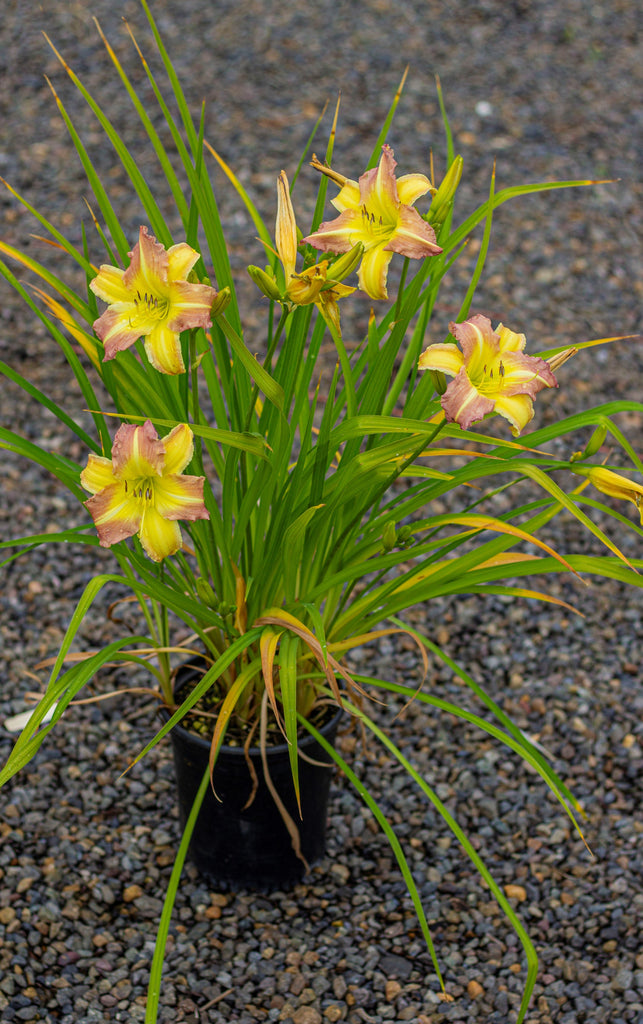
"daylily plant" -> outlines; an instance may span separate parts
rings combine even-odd
[[[385,144],[377,167],[367,171],[356,181],[346,178],[315,160],[312,165],[342,187],[332,203],[341,214],[335,220],[322,223],[317,231],[305,237],[304,241],[325,252],[346,253],[358,243],[363,243],[364,252],[358,275],[359,287],[374,299],[387,299],[387,269],[394,252],[412,258],[421,259],[441,253],[442,249],[437,244],[434,230],[413,207],[417,199],[433,189],[428,178],[422,174],[407,174],[396,180],[394,172],[396,165],[392,148]]]
[[[573,350],[526,355],[525,336],[468,311],[484,268],[493,213],[498,203],[531,193],[596,183],[583,181],[511,186],[488,196],[458,226],[453,225],[463,161],[451,153],[438,191],[421,172],[396,177],[393,149],[385,143],[399,98],[397,93],[367,166],[357,181],[331,170],[336,119],[322,161],[313,157],[313,167],[339,187],[335,219],[324,222],[325,178],[301,249],[287,174],[279,174],[275,238],[240,181],[206,141],[207,120],[195,123],[146,1],[142,0],[169,81],[170,103],[156,77],[150,81],[161,106],[153,118],[136,98],[142,139],[149,141],[167,181],[167,194],[154,196],[108,115],[62,62],[106,130],[147,222],[166,243],[173,236],[160,211],[169,208],[184,240],[167,248],[144,226],[130,253],[117,213],[120,196],[109,196],[92,167],[98,231],[79,248],[42,213],[35,215],[93,291],[74,294],[64,279],[26,252],[0,240],[0,252],[37,276],[38,314],[69,366],[69,408],[63,408],[4,362],[0,372],[53,415],[85,456],[77,462],[0,424],[0,446],[52,472],[88,508],[102,548],[111,547],[118,572],[100,572],[88,584],[70,621],[44,695],[0,772],[0,785],[24,767],[85,685],[105,666],[155,660],[153,667],[166,706],[173,705],[175,627],[209,666],[196,688],[140,754],[139,758],[204,698],[213,722],[211,764],[232,721],[245,742],[266,742],[270,708],[286,735],[295,793],[298,789],[299,738],[320,724],[313,711],[339,702],[390,758],[426,796],[459,841],[522,941],[530,965],[518,1017],[523,1022],[536,979],[536,953],[504,892],[435,790],[375,715],[384,716],[382,696],[420,701],[432,712],[471,723],[537,771],[572,818],[579,806],[549,761],[503,710],[434,639],[405,622],[406,610],[446,596],[497,594],[515,601],[558,598],[516,585],[516,577],[574,570],[641,583],[641,559],[627,560],[587,513],[574,473],[585,475],[601,490],[643,507],[643,486],[589,463],[609,433],[640,471],[642,464],[612,418],[621,412],[643,412],[643,404],[619,401],[552,422],[523,441],[480,432],[457,444],[472,425],[496,413],[508,420],[515,437],[530,424],[538,391],[558,387],[554,373]],[[269,301],[264,330],[243,315],[207,156],[213,153],[240,197],[271,260],[269,269],[247,268]],[[474,696],[460,705],[421,687],[366,674],[354,678],[342,659],[351,649],[399,631],[413,638],[425,671],[430,658],[449,666]],[[126,633],[90,652],[71,651],[86,611],[108,585],[138,599],[145,634]],[[469,237],[484,224],[485,234],[448,343],[425,346],[440,307],[440,287]],[[444,986],[414,871],[379,804],[338,751],[323,747],[355,786],[389,838],[409,890],[440,983]],[[348,341],[339,333],[339,302],[355,289],[341,282],[358,266],[358,285],[372,300],[387,300],[387,272],[394,252],[409,258],[395,301],[373,310],[362,332],[356,311]],[[163,956],[177,886],[207,779],[205,774],[172,871],[151,972],[145,1024],[157,1020]],[[605,545],[606,556],[560,555],[538,535],[563,508]],[[51,540],[97,545],[90,521],[85,528],[0,540],[7,563]],[[36,301],[1,260],[0,274],[34,310]],[[86,170],[92,161],[66,110],[63,114]],[[137,92],[111,46],[108,53],[131,97]],[[148,358],[117,357],[142,338]],[[413,205],[427,193],[434,197],[423,217]],[[595,430],[584,452],[572,434]],[[371,716],[359,693],[375,697],[377,711]],[[97,320],[93,294],[109,305]],[[537,499],[524,498],[524,481],[532,481]],[[112,415],[122,424],[110,446]],[[13,197],[33,215],[33,206],[11,189]],[[98,246],[109,262],[96,271]],[[163,152],[163,138],[172,139],[172,158]],[[476,700],[485,702],[484,716],[474,714]],[[448,148],[451,136],[440,95]],[[557,458],[544,446],[557,439]]]
[[[199,258],[199,253],[183,242],[166,249],[141,225],[138,243],[129,254],[131,261],[126,271],[110,265],[102,265],[97,275],[90,283],[90,289],[110,306],[92,326],[104,345],[106,359],[113,359],[119,351],[125,350],[141,337],[145,338],[145,351],[152,365],[161,372],[169,374],[183,373],[185,369],[179,333],[190,328],[211,327],[211,307],[217,296],[216,290],[206,284],[187,282],[187,276]]]
[[[178,552],[182,545],[181,533],[177,520],[209,519],[209,514],[203,500],[204,477],[181,475],[193,456],[193,433],[186,424],[179,424],[161,440],[149,419],[142,426],[122,425],[115,435],[111,459],[91,454],[80,478],[82,486],[93,495],[85,504],[94,521],[101,546],[108,547],[137,533],[148,556],[156,562]]]
[[[493,330],[487,317],[477,314],[462,323],[450,323],[449,329],[461,346],[461,351],[451,343],[433,344],[424,351],[419,360],[419,368],[439,371],[454,377],[440,399],[448,422],[455,422],[465,429],[494,412],[509,420],[513,436],[518,436],[534,416],[533,399],[542,388],[558,387],[557,381],[549,365],[543,358],[524,355],[525,335],[516,333],[500,324]]]

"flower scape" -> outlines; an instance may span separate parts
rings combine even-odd
[[[154,123],[140,106],[143,141],[159,153],[180,231],[176,242],[126,145],[68,66],[63,65],[104,126],[141,206],[139,238],[128,238],[61,101],[59,105],[95,189],[94,233],[80,248],[50,221],[46,211],[35,214],[61,250],[55,274],[35,258],[0,241],[0,252],[34,274],[41,319],[64,357],[79,400],[70,413],[42,395],[16,370],[4,371],[56,417],[85,454],[78,463],[0,426],[0,444],[45,468],[82,503],[83,526],[40,536],[3,539],[0,548],[22,550],[60,541],[93,547],[109,566],[88,583],[58,651],[44,694],[0,771],[2,785],[28,764],[79,692],[107,666],[151,667],[169,718],[136,757],[137,761],[207,698],[212,724],[210,772],[233,725],[246,742],[264,732],[268,714],[288,748],[293,788],[299,799],[299,741],[316,732],[314,711],[333,704],[412,780],[459,842],[523,944],[528,969],[517,1021],[525,1021],[538,970],[534,946],[500,885],[438,794],[395,742],[395,725],[381,726],[382,705],[391,695],[474,725],[539,775],[577,827],[582,808],[543,752],[434,640],[411,627],[404,614],[413,606],[453,595],[501,595],[511,602],[539,599],[570,606],[530,580],[562,573],[615,577],[640,587],[642,560],[628,559],[593,516],[641,534],[638,523],[585,493],[588,484],[611,499],[634,503],[643,526],[643,485],[620,472],[626,456],[639,475],[642,463],[614,420],[643,406],[630,402],[558,416],[556,388],[570,388],[560,368],[579,348],[619,339],[560,339],[556,347],[539,351],[539,340],[507,327],[473,306],[497,205],[527,193],[595,185],[589,179],[496,189],[493,173],[488,196],[460,223],[456,214],[464,161],[449,148],[436,182],[432,166],[397,176],[392,139],[399,89],[368,161],[345,176],[332,167],[339,104],[322,155],[287,153],[275,175],[276,205],[266,222],[245,187],[195,123],[145,2],[178,116],[162,101],[160,111],[186,186],[181,187]],[[214,192],[214,167],[222,169],[253,223],[265,265],[247,265],[265,326],[261,343],[250,344]],[[140,637],[127,630],[100,649],[71,653],[86,612],[108,584],[137,602],[144,625]],[[401,683],[371,674],[352,675],[344,659],[351,650],[395,634],[411,640],[418,653],[418,677]],[[327,752],[360,795],[392,844],[443,992],[442,972],[413,872],[386,816],[348,763],[329,744]],[[200,802],[210,780],[207,772],[179,846],[153,958],[146,1023],[157,1020],[161,973],[172,908]],[[595,541],[601,555],[557,552],[547,538],[547,525],[559,514],[574,518]],[[453,668],[479,709],[447,702],[419,684],[431,660]],[[302,173],[317,183],[319,196],[307,233],[298,228],[291,184]],[[449,323],[438,300],[442,283],[456,263],[469,275],[457,315]],[[194,654],[204,659],[203,677],[177,707],[172,690],[178,662]],[[88,287],[75,293],[64,281],[66,263],[82,270]],[[466,241],[478,230],[484,239],[467,265]],[[528,433],[538,397],[547,424]],[[4,262],[0,272],[24,298],[27,294]],[[330,200],[338,216],[324,221],[326,191],[339,190]],[[135,91],[113,50],[107,50],[123,82]],[[370,315],[362,322],[358,293],[372,301]]]

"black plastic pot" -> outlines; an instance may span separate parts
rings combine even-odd
[[[211,882],[230,883],[249,888],[278,888],[298,882],[306,872],[305,864],[294,852],[290,835],[265,781],[260,749],[252,746],[249,751],[258,781],[258,788],[250,805],[246,806],[254,784],[241,747],[221,746],[213,774],[214,792],[208,787],[194,830],[189,853],[200,874]],[[269,747],[267,753],[270,778],[300,834],[301,853],[310,866],[324,855],[328,795],[334,762],[309,733],[300,741],[299,750],[318,765],[299,757],[299,775],[302,815],[300,819],[292,780],[287,743]],[[210,742],[179,725],[171,731],[178,790],[180,819],[184,827],[209,759]],[[325,739],[334,744],[341,713],[340,709],[319,729]],[[187,664],[178,670],[175,690],[178,694],[188,680],[201,674]]]

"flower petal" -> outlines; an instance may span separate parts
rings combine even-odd
[[[411,205],[419,198],[430,190],[432,186],[430,181],[425,175],[418,173],[411,173],[398,178],[396,182],[397,186],[397,191],[400,202],[404,205]]]
[[[316,302],[316,306],[326,322],[341,336],[340,313],[336,294],[334,290],[329,290],[320,293],[319,299]]]
[[[377,167],[370,170],[361,175],[359,180],[360,190],[360,203],[368,209],[370,213],[378,212],[385,221],[395,222],[400,204],[398,196],[394,171],[396,164],[392,148],[385,143],[382,147],[382,155]]]
[[[194,521],[198,519],[209,519],[209,514],[203,501],[204,477],[174,474],[165,476],[160,480],[154,482],[154,506],[159,514],[164,518],[170,520],[185,520]]]
[[[186,280],[190,271],[198,260],[200,254],[185,242],[172,245],[167,251],[168,263],[168,281],[172,282],[181,280],[182,281]]]
[[[164,519],[153,506],[148,506],[145,510],[139,529],[139,536],[144,549],[151,559],[158,562],[175,553],[182,547],[182,540],[181,533],[178,523]]]
[[[217,292],[215,288],[204,284],[174,281],[170,284],[169,291],[170,310],[167,325],[172,331],[179,332],[187,329],[200,327],[207,328],[211,327],[211,311],[212,305],[217,296]]]
[[[130,254],[131,260],[130,265],[124,273],[124,285],[134,293],[137,289],[148,290],[154,294],[161,295],[166,291],[168,279],[168,254],[162,244],[157,242],[156,238],[149,234],[146,226],[141,226],[139,232],[139,240]]]
[[[96,494],[106,488],[118,484],[113,472],[112,460],[107,458],[90,453],[87,464],[81,473],[80,477],[80,481],[83,488],[93,494]]]
[[[120,481],[96,493],[84,503],[94,521],[101,546],[109,547],[137,533],[141,524],[142,510],[140,502],[126,492],[125,483]]]
[[[419,369],[439,370],[452,376],[457,376],[464,364],[463,355],[455,344],[441,343],[429,346],[420,356],[418,364]]]
[[[358,277],[359,287],[374,299],[388,299],[386,284],[388,266],[393,255],[393,251],[387,251],[380,245],[365,251],[359,268]]]
[[[337,196],[331,200],[332,205],[339,211],[342,212],[347,209],[355,209],[359,207],[360,203],[360,187],[358,182],[347,178],[345,182]]]
[[[473,423],[479,421],[494,410],[494,402],[479,393],[471,383],[464,367],[449,384],[444,394],[441,398],[441,405],[449,422],[456,422],[464,429],[469,429]]]
[[[184,423],[179,423],[162,440],[165,453],[163,475],[172,475],[181,473],[192,459],[194,449],[193,440],[193,433],[190,427]]]
[[[495,402],[494,411],[509,421],[512,426],[511,431],[514,436],[518,436],[521,432],[533,418],[534,414],[533,402],[530,396],[524,393],[512,395],[499,394]]]
[[[104,359],[109,360],[115,357],[117,353],[130,347],[142,334],[141,327],[131,327],[132,318],[135,313],[135,308],[132,304],[119,303],[109,307],[93,325],[94,331],[104,346]]]
[[[499,339],[501,353],[512,351],[523,352],[526,342],[526,336],[512,331],[501,323],[499,323],[496,328],[495,332]]]
[[[161,475],[164,463],[164,447],[151,422],[147,420],[144,424],[138,426],[125,424],[120,427],[114,439],[112,451],[112,458],[114,475],[119,479],[137,479]]]
[[[442,252],[441,247],[436,244],[436,237],[433,228],[423,220],[416,210],[409,206],[401,206],[398,212],[398,224],[386,247],[388,249],[408,257],[422,259]]]
[[[558,382],[547,362],[539,357],[532,357],[517,351],[511,351],[500,356],[504,370],[504,375],[501,392],[506,395],[526,394],[533,398],[541,390],[546,387],[558,387]]]
[[[316,248],[326,252],[341,253],[348,252],[356,242],[362,240],[358,236],[361,216],[356,217],[354,209],[347,209],[333,220],[321,223],[317,231],[303,239],[303,242],[311,244]],[[350,241],[354,234],[355,242]]]
[[[449,329],[462,348],[465,363],[470,372],[482,372],[483,365],[493,363],[499,352],[499,339],[491,327],[491,321],[479,313],[460,323],[450,322]]]
[[[96,276],[90,283],[89,287],[97,297],[110,304],[121,302],[131,302],[131,292],[123,282],[124,270],[110,265],[102,265]]]
[[[174,375],[185,372],[185,365],[183,359],[179,335],[176,331],[171,330],[167,324],[159,322],[145,339],[145,351],[152,366],[160,372]]]

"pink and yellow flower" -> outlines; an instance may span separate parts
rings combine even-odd
[[[464,429],[469,429],[472,424],[493,413],[499,414],[509,421],[513,435],[517,436],[534,417],[533,398],[544,387],[557,387],[558,383],[547,361],[524,354],[525,336],[514,332],[500,324],[493,332],[489,318],[478,314],[461,323],[450,323],[449,330],[457,340],[462,350],[450,343],[430,345],[420,357],[419,368],[439,371],[454,377],[440,399],[448,422],[456,422]]]
[[[207,285],[188,282],[187,277],[200,255],[186,243],[175,244],[167,250],[141,225],[137,244],[129,255],[132,261],[126,270],[108,265],[101,266],[97,275],[90,283],[90,289],[110,306],[92,326],[104,345],[106,360],[113,359],[117,353],[129,347],[143,336],[148,360],[159,372],[177,374],[185,371],[180,342],[180,333],[186,329],[211,326],[211,308],[217,296],[216,289]]]
[[[209,514],[203,502],[204,478],[182,474],[193,455],[193,433],[187,424],[178,424],[164,439],[160,439],[150,420],[139,426],[122,424],[114,439],[111,459],[91,454],[80,478],[82,486],[93,495],[85,503],[94,521],[101,546],[108,547],[137,533],[146,552],[155,561],[159,561],[177,552],[182,546],[181,532],[177,520],[209,519]]]
[[[304,241],[325,252],[344,253],[360,242],[364,245],[364,253],[359,270],[359,287],[375,300],[388,298],[386,286],[388,267],[394,252],[408,257],[421,259],[438,254],[443,250],[437,245],[434,230],[413,207],[416,200],[429,191],[434,191],[428,178],[422,174],[407,174],[396,180],[394,172],[396,165],[392,148],[385,143],[378,166],[366,172],[356,181],[343,177],[316,161],[313,165],[342,187],[332,203],[341,214],[335,220],[322,223],[317,231],[306,237]]]

